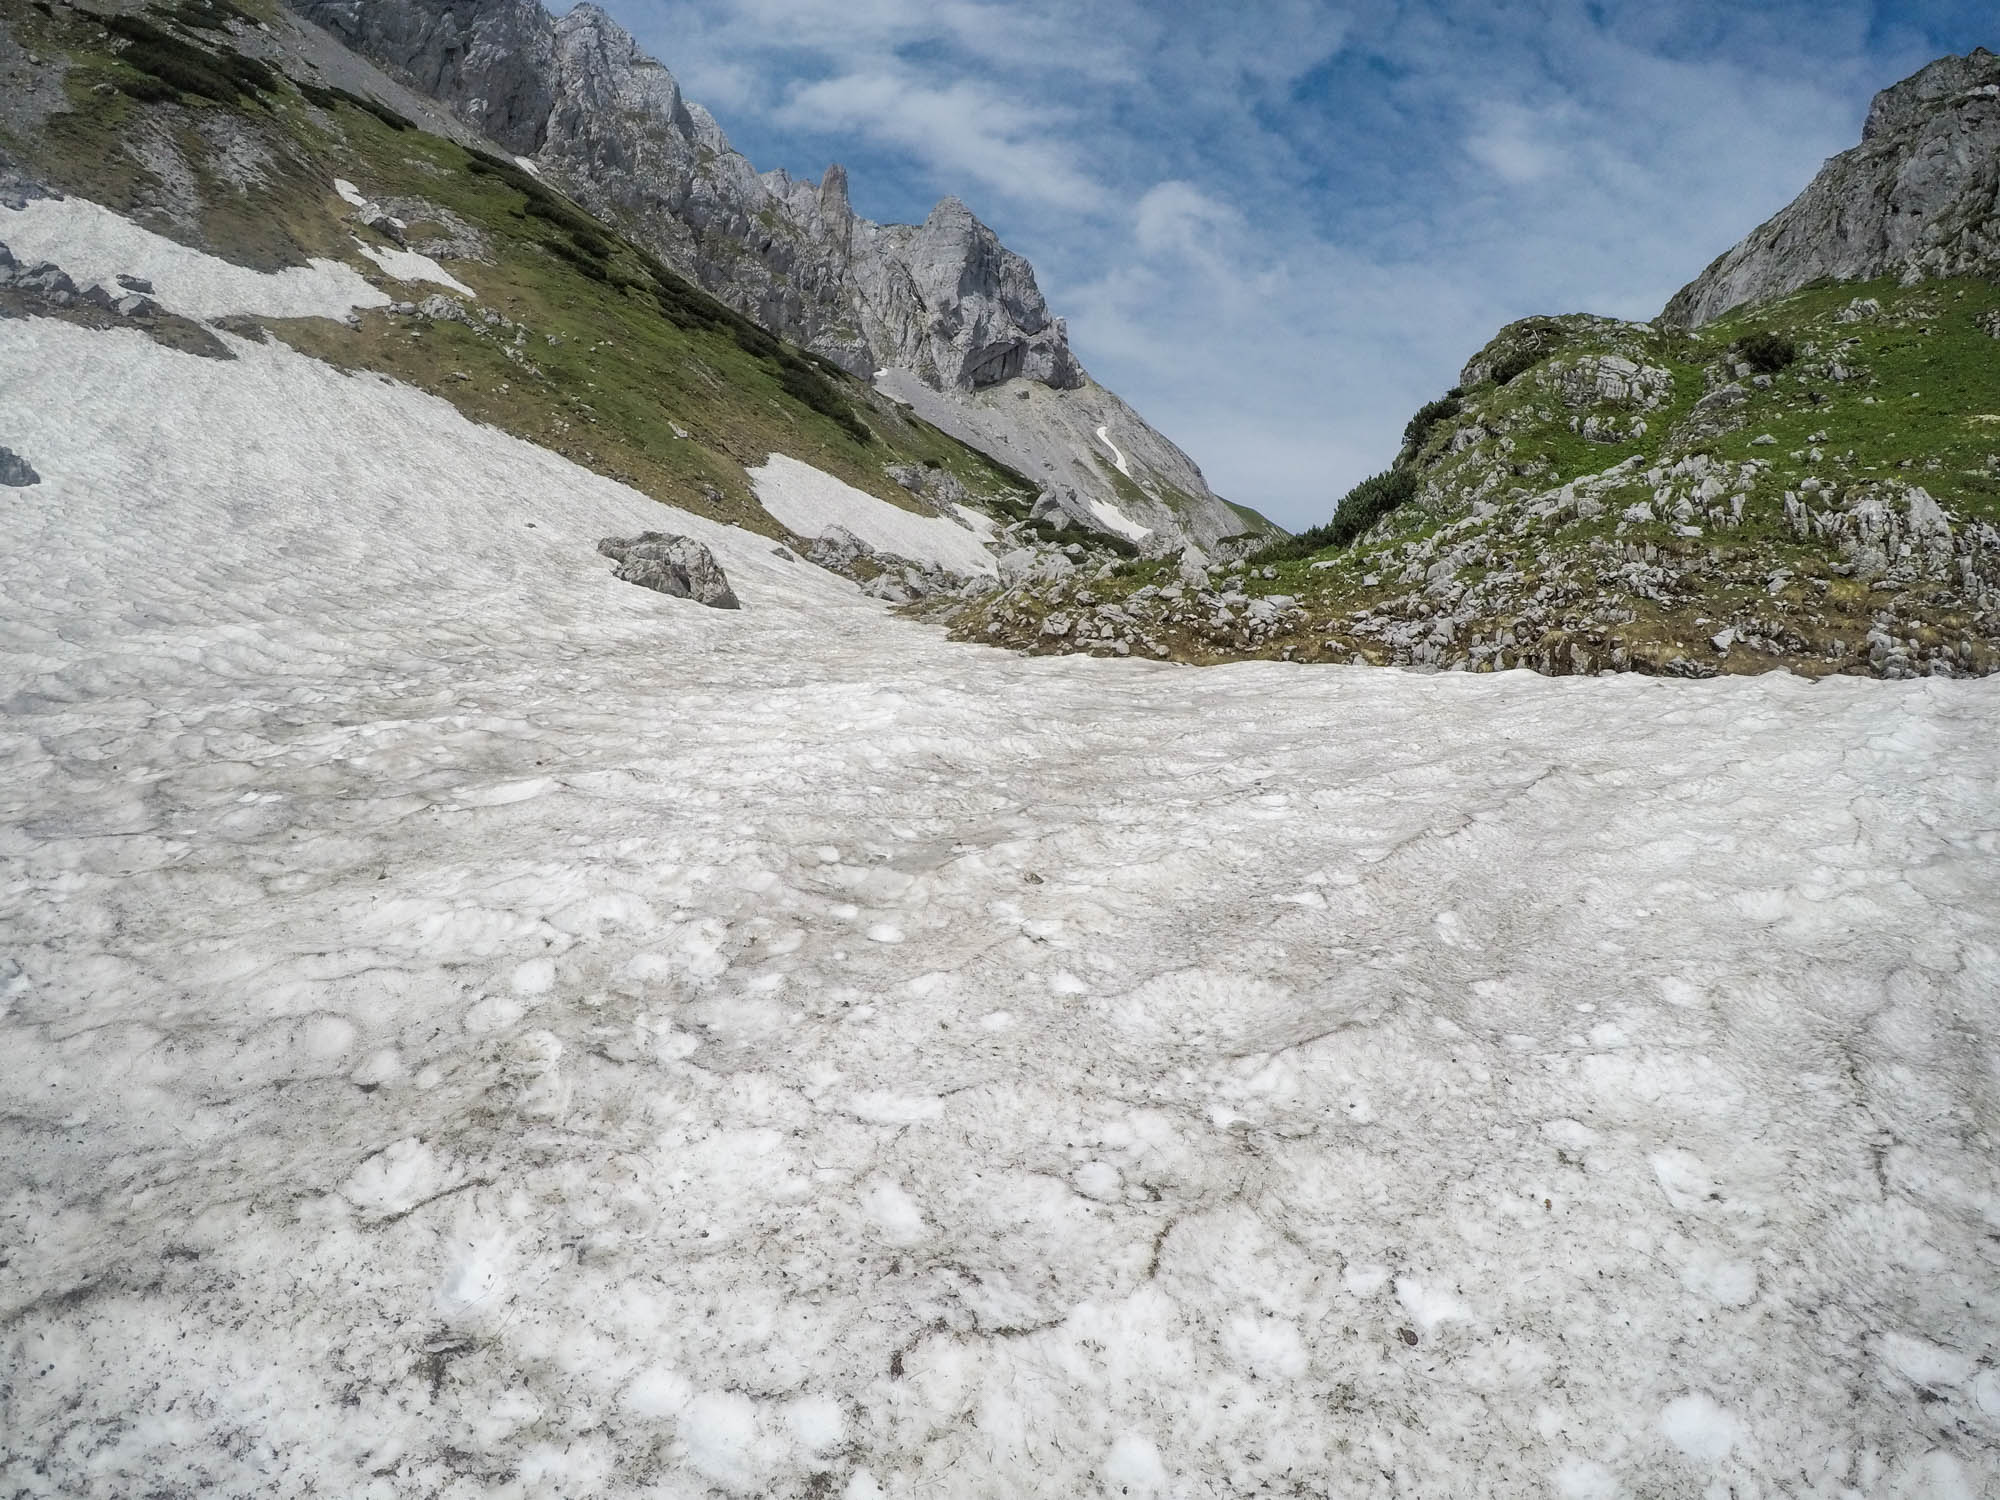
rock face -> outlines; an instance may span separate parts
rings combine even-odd
[[[26,487],[40,483],[40,476],[27,461],[6,447],[0,447],[0,485],[12,487]]]
[[[1206,544],[1262,526],[1218,500],[1191,459],[1086,376],[1037,285],[1034,269],[956,198],[944,199],[920,225],[880,225],[853,213],[844,169],[833,165],[819,183],[756,169],[732,148],[716,121],[598,7],[585,3],[554,20],[533,0],[290,0],[299,14],[430,94],[702,286],[774,332],[884,386],[920,414],[1050,490],[1074,521],[1161,547]],[[1107,426],[1125,468],[1094,434]],[[1058,397],[1061,411],[1036,398],[1039,392]]]
[[[726,609],[741,608],[720,565],[705,545],[685,536],[648,531],[630,539],[606,538],[597,543],[597,551],[619,563],[615,577],[674,597],[689,598],[707,606]]]
[[[380,61],[390,58],[411,83],[507,149],[526,154],[541,144],[553,103],[553,36],[537,0],[481,0],[475,4],[384,4],[369,0],[320,0],[293,7],[362,54]]]
[[[1831,159],[1799,198],[1720,258],[1669,302],[1663,317],[1678,326],[1699,326],[1740,305],[1783,295],[1817,279],[1866,280],[1893,274],[1911,282],[1924,276],[1985,275],[2000,271],[2000,58],[1982,48],[1967,56],[1942,58],[1875,97],[1860,145]]]

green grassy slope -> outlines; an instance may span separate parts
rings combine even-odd
[[[320,255],[349,262],[401,302],[420,303],[439,287],[389,280],[358,252],[357,241],[390,245],[333,192],[340,176],[409,224],[404,236],[479,293],[469,322],[373,310],[355,328],[320,320],[265,323],[273,333],[318,358],[407,380],[447,398],[470,416],[547,446],[668,502],[776,535],[782,530],[756,504],[743,470],[783,450],[898,505],[920,506],[886,471],[906,464],[947,471],[998,514],[1017,513],[1034,492],[1024,481],[879,396],[837,368],[778,340],[690,284],[519,167],[418,129],[372,98],[325,88],[293,59],[245,56],[269,45],[259,1],[191,0],[118,16],[14,0],[0,0],[0,21],[20,46],[64,67],[64,106],[37,124],[0,125],[0,147],[38,180],[129,214],[153,229],[244,264],[272,268]]]
[[[1103,649],[1099,634],[1042,635],[1044,618],[1121,610],[1155,653],[1203,662],[1250,655],[1490,669],[1521,665],[1552,672],[1628,669],[1697,676],[1785,667],[1803,673],[1982,673],[2000,663],[2000,287],[1983,280],[1818,285],[1693,333],[1580,316],[1512,324],[1467,366],[1473,385],[1422,412],[1392,473],[1360,490],[1330,525],[1276,546],[1218,584],[1222,601],[1181,585],[1171,564],[1129,568],[1117,579],[1043,592],[992,601],[961,625],[967,634],[1050,650]]]

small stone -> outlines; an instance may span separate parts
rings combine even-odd
[[[121,273],[114,277],[119,286],[129,292],[150,295],[156,290],[150,279]]]

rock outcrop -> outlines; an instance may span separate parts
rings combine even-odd
[[[373,0],[316,0],[293,7],[365,57],[393,63],[411,85],[449,107],[458,117],[512,152],[527,153],[541,145],[554,102],[553,35],[538,0],[481,0],[474,4],[386,4]]]
[[[20,488],[38,484],[41,477],[26,460],[8,448],[0,446],[0,485]]]
[[[586,2],[556,20],[530,0],[290,0],[298,13],[428,93],[706,289],[776,333],[884,387],[924,416],[1048,489],[1074,522],[1166,548],[1265,529],[1215,497],[1194,462],[1086,376],[1040,290],[1033,269],[957,198],[944,199],[920,225],[881,225],[855,215],[839,165],[817,182],[757,170],[731,146],[715,120],[606,13]],[[1052,393],[1075,411],[1049,409],[1034,393]],[[1123,467],[1094,434],[1109,427]]]
[[[618,579],[715,608],[736,609],[741,606],[722,569],[708,548],[699,541],[676,534],[646,532],[630,539],[606,538],[597,543],[598,552],[619,564],[614,574]]]
[[[1988,275],[2000,272],[2000,57],[1981,48],[1964,57],[1945,56],[1875,97],[1859,146],[1832,158],[1799,198],[1718,259],[1671,300],[1662,316],[1670,323],[1694,328],[1736,307],[1780,296],[1822,278],[1857,282],[1895,274],[1909,283],[1927,276]]]

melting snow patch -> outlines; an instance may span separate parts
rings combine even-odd
[[[362,1162],[342,1185],[341,1193],[358,1208],[373,1215],[402,1213],[441,1189],[445,1181],[445,1169],[436,1154],[423,1141],[412,1138],[394,1143]]]
[[[1092,512],[1103,525],[1133,541],[1139,541],[1152,534],[1151,529],[1134,522],[1118,507],[1109,501],[1093,498],[1088,503]]]
[[[878,1180],[867,1189],[863,1202],[864,1211],[886,1241],[896,1246],[911,1246],[927,1237],[923,1217],[914,1200],[898,1184],[885,1180]]]
[[[122,216],[81,198],[30,200],[23,209],[0,212],[0,237],[24,263],[43,259],[59,264],[80,287],[94,282],[110,286],[121,272],[151,280],[154,300],[167,310],[200,321],[239,313],[279,318],[316,316],[340,320],[353,308],[385,306],[391,299],[350,267],[325,258],[271,273],[238,266],[148,231]]]
[[[354,184],[344,179],[336,178],[333,185],[337,195],[348,204],[355,207],[365,207],[369,201]]]
[[[474,289],[459,281],[431,258],[413,251],[380,247],[357,241],[357,247],[362,255],[378,264],[390,277],[403,282],[427,282],[441,285],[467,296],[477,297]]]
[[[1122,451],[1112,440],[1107,425],[1100,425],[1096,430],[1096,435],[1112,455],[1115,468],[1127,478],[1131,478],[1132,474],[1126,458]]]
[[[930,562],[957,573],[993,575],[996,571],[993,558],[972,532],[941,517],[921,516],[892,505],[806,463],[782,454],[773,454],[765,465],[748,471],[760,503],[776,519],[800,537],[816,537],[829,526],[840,525],[878,550],[919,562]]]
[[[1104,1470],[1108,1484],[1115,1487],[1115,1493],[1139,1500],[1148,1500],[1163,1493],[1168,1485],[1169,1477],[1158,1448],[1150,1439],[1134,1434],[1127,1434],[1115,1440],[1105,1461]]]
[[[963,504],[954,502],[953,509],[961,521],[982,538],[991,538],[998,531],[998,522],[991,516],[984,512]]]

